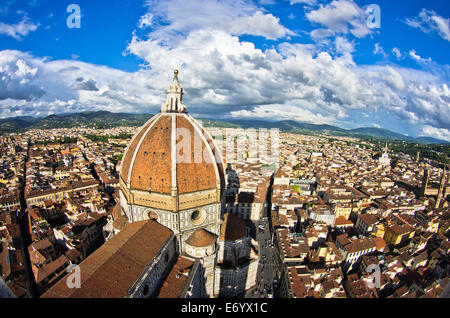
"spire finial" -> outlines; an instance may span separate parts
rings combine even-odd
[[[179,73],[178,69],[174,69],[174,77],[172,83],[169,87],[166,92],[166,103],[162,105],[161,112],[186,112],[186,106],[182,102],[183,90],[179,82],[178,77],[178,73]]]

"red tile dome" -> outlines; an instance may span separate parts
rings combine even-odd
[[[143,125],[131,140],[124,154],[121,168],[120,177],[129,189],[148,191],[164,194],[173,194],[174,189],[180,194],[213,189],[224,186],[223,165],[220,152],[215,146],[209,133],[193,118],[186,111],[186,107],[181,100],[182,90],[179,84],[176,73],[172,84],[167,92],[168,98],[160,113],[156,115]],[[173,99],[177,100],[172,109]]]

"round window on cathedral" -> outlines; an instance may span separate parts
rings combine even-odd
[[[151,220],[158,221],[158,214],[154,211],[151,210],[148,214],[148,218]]]
[[[204,221],[205,217],[206,216],[204,211],[202,210],[194,210],[191,214],[191,222],[196,225],[200,224]]]

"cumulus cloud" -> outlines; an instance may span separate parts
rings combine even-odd
[[[392,52],[398,60],[399,59],[402,57],[402,53],[401,52],[397,47],[394,47],[392,50]]]
[[[385,58],[389,56],[388,55],[384,50],[382,46],[378,43],[375,43],[373,53],[376,55],[381,55]]]
[[[262,50],[255,48],[252,43],[244,42],[226,32],[221,31],[199,30],[190,32],[188,36],[171,47],[161,45],[156,41],[149,39],[145,40],[134,37],[128,48],[130,53],[137,55],[146,61],[152,70],[169,80],[165,74],[169,69],[180,68],[180,73],[186,92],[187,103],[192,111],[207,114],[210,109],[236,117],[276,119],[287,118],[310,122],[335,124],[348,127],[351,112],[356,111],[390,113],[410,125],[419,125],[423,123],[442,128],[450,123],[447,91],[441,86],[440,77],[421,71],[393,66],[357,66],[348,59],[332,56],[328,53],[319,50],[313,45],[282,43],[275,49]],[[351,59],[351,54],[354,50],[354,44],[341,37],[334,40],[342,55],[346,53]],[[196,49],[201,44],[202,50]]]
[[[436,33],[445,40],[450,41],[450,18],[445,18],[439,15],[434,11],[423,8],[421,12],[416,17],[412,18],[406,18],[405,23],[411,27],[416,28],[420,30],[425,33]]]
[[[426,125],[426,126],[423,127],[421,132],[423,136],[427,136],[443,140],[450,141],[450,131],[449,129],[441,128],[441,129]]]
[[[278,120],[295,120],[301,122],[311,123],[318,124],[333,124],[337,122],[335,116],[319,114],[313,111],[297,106],[281,104],[273,104],[271,105],[265,105],[257,106],[250,110],[240,110],[231,112],[231,116],[234,118],[249,118],[249,117],[269,120],[273,120],[274,116]]]
[[[85,81],[83,77],[78,77],[80,78],[77,78],[75,83],[71,86],[76,90],[96,91],[98,91],[98,89],[96,84],[97,84],[95,80],[91,79]]]
[[[31,65],[22,59],[13,59],[0,53],[0,100],[4,100],[8,98],[22,100],[29,100],[43,96],[44,92],[43,88],[33,80],[37,77],[38,68]]]
[[[447,64],[443,65],[439,64],[434,61],[429,57],[426,58],[421,56],[414,50],[410,50],[407,55],[412,59],[425,70],[432,74],[436,75],[436,76],[441,78],[447,82],[450,78],[450,66]]]
[[[163,87],[154,88],[144,71],[129,73],[103,66],[95,65],[74,60],[58,60],[54,61],[38,58],[26,53],[10,50],[0,51],[0,117],[6,117],[28,115],[40,116],[55,113],[73,112],[96,109],[131,112],[148,112],[153,105],[153,112],[160,103],[160,97]]]
[[[20,40],[31,32],[32,32],[36,31],[40,24],[36,24],[30,20],[27,16],[24,16],[21,21],[15,24],[6,24],[2,22],[0,22],[0,34],[2,34],[15,38],[16,40]]]
[[[173,69],[178,68],[180,81],[185,91],[184,100],[189,112],[212,118],[230,117],[235,118],[292,119],[304,122],[333,124],[343,127],[354,126],[360,115],[369,126],[373,125],[375,115],[382,117],[388,114],[403,124],[413,127],[417,133],[431,132],[431,127],[445,136],[445,131],[450,125],[450,94],[443,74],[391,65],[356,65],[351,58],[356,46],[343,31],[332,39],[336,52],[326,52],[317,44],[296,44],[282,41],[273,47],[262,50],[238,37],[239,30],[230,30],[228,23],[234,20],[268,19],[276,30],[283,30],[278,18],[242,1],[231,2],[213,1],[195,1],[192,14],[182,1],[175,0],[149,4],[152,15],[152,24],[133,33],[126,52],[143,60],[147,67],[135,72],[125,72],[104,66],[94,65],[76,60],[46,60],[18,51],[0,51],[0,116],[36,115],[97,109],[126,112],[158,112],[164,99],[164,92],[171,80]],[[250,32],[266,37],[283,35],[261,27]],[[410,58],[430,64],[416,52],[411,51]],[[352,25],[348,23],[347,32],[351,31]],[[231,17],[222,18],[229,12]],[[325,24],[323,30],[329,30]]]
[[[349,34],[349,33],[358,38],[362,38],[368,35],[372,32],[370,28],[368,28],[366,21],[365,13],[364,9],[360,7],[352,0],[335,0],[325,5],[321,4],[317,9],[313,10],[313,9],[306,13],[306,17],[309,21],[323,26],[329,33],[336,34],[342,33],[343,34]]]
[[[415,60],[419,62],[431,62],[431,58],[423,58],[419,55],[417,53],[415,50],[410,50],[409,52],[409,56],[413,58]]]
[[[138,25],[140,29],[143,29],[147,27],[152,25],[153,15],[149,12],[142,16],[141,15]]]
[[[153,31],[149,34],[152,38],[168,43],[179,40],[179,35],[186,35],[190,32],[201,29],[222,30],[237,35],[247,34],[266,37],[268,39],[278,39],[295,33],[281,25],[278,18],[269,13],[265,13],[252,2],[245,0],[233,1],[211,0],[192,0],[188,1],[180,0],[171,0],[169,1],[147,1],[146,3],[149,8],[148,14],[152,14],[152,22]]]
[[[275,17],[271,14],[265,14],[260,11],[258,11],[251,16],[245,17],[240,17],[226,25],[230,33],[238,35],[245,34],[250,34],[264,37],[268,39],[274,40],[285,37],[287,35],[294,35],[294,32],[291,31],[284,27],[279,24],[279,18]]]
[[[296,4],[303,4],[311,6],[316,4],[317,2],[317,0],[290,0],[290,3],[291,5]]]

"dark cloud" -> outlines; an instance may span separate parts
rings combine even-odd
[[[81,78],[77,78],[75,83],[72,86],[73,89],[78,90],[94,91],[98,91],[97,82],[92,79],[90,79],[86,81],[84,81],[83,77],[79,77]]]

